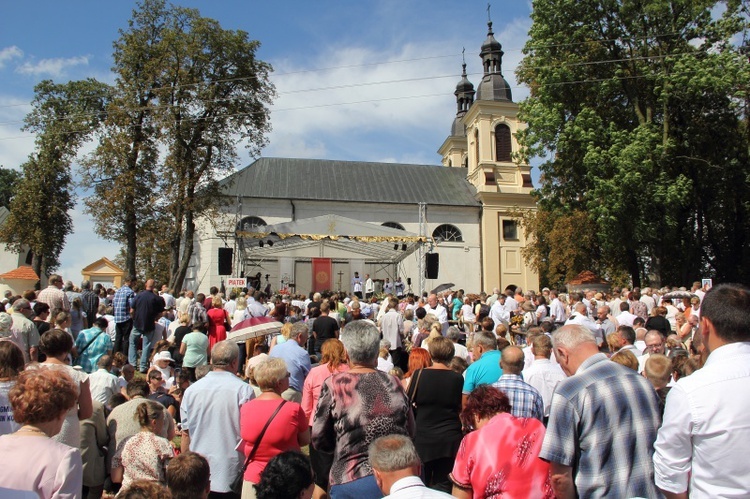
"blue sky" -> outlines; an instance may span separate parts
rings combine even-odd
[[[270,143],[261,154],[269,156],[438,164],[440,159],[436,152],[448,134],[455,112],[454,89],[461,72],[461,50],[465,46],[468,77],[476,86],[482,66],[478,53],[487,33],[487,1],[394,0],[352,1],[337,0],[270,2],[243,0],[184,1],[173,3],[199,9],[203,16],[217,19],[225,29],[242,29],[261,42],[258,56],[273,65],[278,97],[272,109]],[[129,20],[135,1],[84,1],[36,0],[4,3],[0,24],[0,165],[16,169],[33,150],[33,136],[20,131],[21,122],[28,111],[34,85],[45,78],[60,82],[91,77],[111,83],[112,45]],[[529,92],[515,83],[514,72],[531,22],[529,1],[494,2],[491,11],[494,33],[504,48],[503,72],[513,88],[514,101],[521,101]],[[68,238],[60,271],[66,279],[80,280],[80,269],[102,256],[115,257],[119,245],[99,239],[93,232],[93,223],[78,206],[73,213],[75,232]],[[239,169],[252,161],[240,146]]]

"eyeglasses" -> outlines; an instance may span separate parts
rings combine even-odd
[[[150,379],[154,380],[158,380],[161,381],[164,379],[161,377],[154,377]]]

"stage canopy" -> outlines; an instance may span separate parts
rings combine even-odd
[[[356,253],[361,256],[382,262],[397,263],[418,249],[420,243],[429,239],[407,231],[352,219],[334,214],[321,216],[266,226],[254,227],[252,231],[237,231],[235,235],[245,258],[259,258],[277,256],[288,250],[309,247],[319,247]]]

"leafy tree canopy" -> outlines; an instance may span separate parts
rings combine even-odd
[[[750,231],[750,187],[748,177],[747,81],[750,74],[745,50],[748,21],[742,2],[720,2],[705,0],[536,0],[533,5],[532,29],[517,76],[532,89],[530,97],[521,104],[521,116],[530,126],[519,136],[525,155],[543,157],[541,185],[537,192],[543,224],[531,224],[541,230],[532,235],[539,244],[529,251],[556,250],[556,243],[549,235],[572,220],[594,235],[594,240],[580,246],[565,274],[589,270],[617,275],[626,270],[636,286],[643,280],[680,284],[706,275],[750,281],[750,253],[745,245]],[[543,280],[559,280],[559,268],[547,267]],[[544,261],[544,255],[529,254],[530,261]],[[569,235],[579,236],[573,225]]]

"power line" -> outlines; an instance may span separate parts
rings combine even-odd
[[[377,62],[324,67],[299,70],[280,73],[274,73],[268,76],[270,79],[285,76],[342,69],[349,69],[365,67],[380,66],[445,58],[457,57],[463,54],[445,54],[439,55]],[[620,38],[590,40],[579,42],[570,42],[562,43],[533,45],[522,48],[516,48],[506,49],[504,53],[510,53],[521,52],[527,48],[534,50],[545,48],[571,46],[575,46],[594,43],[606,43],[620,41],[624,40],[643,41],[679,35],[679,31],[674,33],[657,34],[641,37],[618,37]],[[241,81],[247,79],[258,79],[257,75],[252,76],[229,78],[206,82],[187,83],[182,85],[178,85],[166,87],[158,87],[150,90],[176,89],[180,88],[231,82],[234,81]],[[26,106],[30,104],[14,104],[10,105],[0,106],[0,109],[14,107]],[[478,73],[469,73],[473,75]]]
[[[450,74],[388,80],[383,80],[372,82],[363,82],[305,89],[294,90],[278,93],[279,97],[292,94],[345,89],[389,84],[406,83],[421,81],[454,78],[456,74]],[[682,53],[633,57],[595,61],[585,61],[561,64],[531,66],[527,69],[556,69],[567,68],[636,61],[652,61],[686,55],[696,55],[695,51]],[[132,108],[132,111],[147,110],[160,110],[180,107],[180,104],[161,104],[159,105]],[[66,121],[72,118],[93,117],[100,113],[79,113],[55,119],[51,121]],[[204,103],[232,101],[245,98],[242,94],[235,97],[205,100]],[[13,120],[15,121],[0,122],[0,126],[4,126],[24,123],[24,120]],[[478,72],[469,74],[475,76],[483,75],[483,73]],[[513,86],[514,89],[523,88],[520,86]],[[239,79],[249,79],[253,77],[244,77]],[[180,86],[170,87],[179,88]]]
[[[370,99],[355,101],[319,104],[271,110],[271,113],[280,112],[298,111],[322,108],[345,106],[410,99],[429,98],[434,97],[447,96],[442,92],[440,93],[403,96],[399,96],[384,98]],[[585,84],[598,83],[610,81],[617,81],[647,79],[652,78],[654,75],[634,75],[628,76],[605,78],[576,80],[546,83],[538,85],[538,87],[549,87],[578,84]],[[257,115],[265,111],[255,111],[257,112],[239,113],[224,115],[224,117],[240,117]],[[13,140],[17,139],[30,138],[29,136],[22,135],[14,136],[0,137],[0,140]],[[71,133],[84,133],[90,130],[73,130],[71,131],[50,134],[53,135],[61,135]],[[193,118],[192,121],[199,121],[212,118]],[[521,88],[517,86],[515,88]]]

